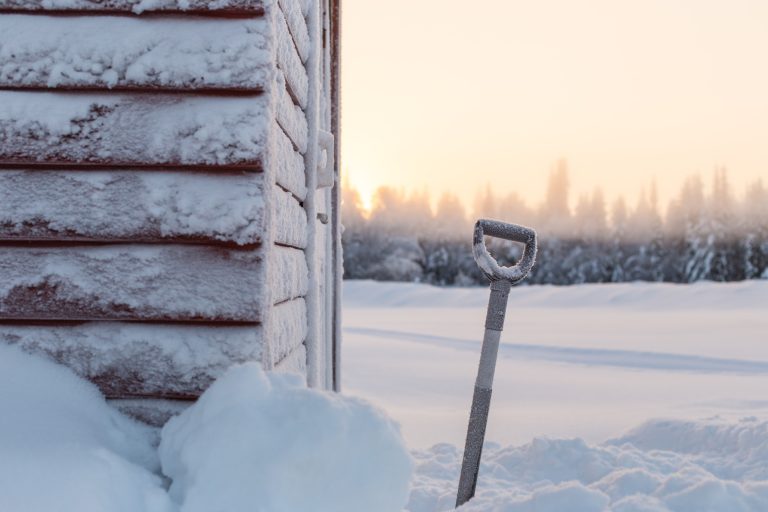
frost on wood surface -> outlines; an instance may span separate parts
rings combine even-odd
[[[101,10],[130,11],[139,14],[145,11],[225,11],[229,10],[262,13],[265,7],[271,4],[273,0],[0,0],[0,9],[41,11],[42,10],[74,10],[97,11]]]
[[[307,151],[309,135],[308,130],[307,119],[304,112],[299,106],[295,105],[287,90],[283,74],[278,71],[274,94],[276,97],[276,117],[278,123],[289,137],[299,152],[303,154]]]
[[[69,367],[78,375],[97,384],[106,397],[148,396],[155,397],[197,397],[233,364],[261,360],[263,340],[262,328],[258,326],[230,327],[214,327],[154,324],[110,323],[97,323],[65,326],[0,325],[0,343],[17,346],[26,352],[38,354]]]
[[[26,162],[159,165],[245,165],[262,168],[270,121],[268,100],[265,96],[251,97],[194,97],[174,95],[125,95],[0,91],[0,161],[22,163]]]
[[[281,128],[274,123],[273,131],[274,141],[273,148],[274,154],[274,158],[270,159],[275,168],[275,178],[277,183],[282,187],[291,192],[301,200],[305,199],[307,194],[307,190],[304,158],[294,148],[289,138]]]
[[[0,345],[0,471],[0,510],[7,512],[79,511],[84,512],[172,512],[174,508],[165,491],[159,472],[159,460],[152,446],[154,435],[150,430],[129,420],[107,405],[95,387],[83,381],[62,366],[25,354],[16,348]]]
[[[275,241],[278,243],[298,248],[302,248],[306,247],[307,239],[307,222],[306,213],[302,206],[291,193],[285,191],[279,187],[275,187],[274,191],[275,205],[275,214],[274,218],[275,226]]]
[[[290,354],[285,357],[275,365],[274,371],[282,373],[294,373],[306,377],[307,373],[307,356],[306,345],[303,343],[295,348]]]
[[[305,253],[301,250],[282,246],[275,246],[267,250],[269,261],[269,265],[266,286],[271,295],[272,302],[277,303],[305,296],[308,288],[308,271]]]
[[[270,354],[273,364],[278,364],[303,343],[306,338],[308,331],[306,301],[302,298],[281,303],[273,307],[270,320],[266,329],[265,337],[269,345]]]
[[[269,24],[266,19],[232,20],[199,17],[142,19],[112,16],[59,17],[32,15],[2,15],[0,19],[0,85],[8,86],[87,87],[161,87],[187,89],[228,88],[263,90],[271,79],[274,65]]]
[[[227,250],[198,246],[140,246],[125,246],[46,248],[6,247],[0,249],[0,317],[19,318],[197,320],[260,321],[264,312],[264,280],[260,268],[263,256],[260,251]],[[289,294],[300,287],[298,283],[286,283],[282,289]]]
[[[197,403],[165,424],[159,449],[163,472],[173,480],[169,493],[174,502],[183,504],[184,512],[240,512],[254,509],[254,504],[265,511],[360,512],[389,512],[401,510],[407,498],[411,462],[397,427],[380,411],[358,399],[307,389],[302,376],[280,374],[265,374],[256,364],[233,367],[209,388]]]
[[[218,175],[191,173],[152,171],[142,172],[106,171],[0,171],[0,189],[4,193],[0,205],[0,238],[131,239],[192,238],[210,239],[241,244],[253,244],[261,241],[264,230],[263,174],[257,173],[222,174]],[[287,222],[299,222],[294,215],[282,221]],[[299,227],[287,226],[284,231],[291,233]]]
[[[133,398],[129,399],[108,399],[107,402],[116,409],[127,416],[154,427],[162,427],[170,418],[179,414],[189,407],[193,402],[192,400],[158,399],[144,398]]]
[[[311,43],[309,37],[308,28],[302,12],[302,7],[299,0],[279,0],[279,5],[284,15],[291,34],[302,61],[305,63],[309,55]]]
[[[275,24],[276,50],[277,64],[284,74],[286,81],[291,92],[301,107],[306,108],[308,104],[309,92],[309,80],[307,71],[298,53],[284,16],[279,11],[275,17]]]

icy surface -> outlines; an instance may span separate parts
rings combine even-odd
[[[0,15],[0,84],[8,86],[89,87],[110,87],[224,88],[266,89],[273,72],[274,61],[268,22],[264,19],[246,20],[225,20],[205,18],[155,18],[143,19],[104,16],[69,17],[65,18],[34,15]]]
[[[0,345],[0,455],[0,510],[7,512],[48,512],[57,511],[98,512],[173,512],[173,507],[165,492],[161,478],[153,473],[159,469],[158,457],[151,447],[152,432],[130,421],[109,407],[94,387],[77,378],[66,368],[22,353],[18,349]]]
[[[230,175],[208,175],[176,172],[68,171],[1,171],[0,187],[3,191],[3,199],[0,203],[0,232],[7,236],[75,237],[111,239],[143,239],[173,237],[207,238],[244,244],[259,243],[264,232],[263,175],[254,173]]]
[[[269,127],[268,99],[264,96],[252,97],[189,97],[177,95],[127,95],[0,91],[0,160],[15,162],[41,162],[134,164],[243,165],[266,165],[263,161]]]
[[[307,389],[298,376],[274,374],[268,377],[255,365],[243,365],[232,369],[209,389],[194,406],[170,421],[163,429],[160,453],[164,473],[174,480],[169,493],[183,512],[238,512],[252,509],[257,502],[258,509],[267,512],[292,512],[301,511],[324,512],[391,512],[400,510],[407,500],[411,460],[403,446],[398,429],[379,411],[360,401]]]

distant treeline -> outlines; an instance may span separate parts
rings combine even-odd
[[[528,225],[538,229],[540,245],[538,261],[527,282],[558,285],[594,282],[656,281],[687,283],[701,280],[730,281],[768,277],[768,189],[759,181],[751,185],[742,197],[737,198],[729,186],[726,169],[716,169],[707,194],[701,176],[691,176],[668,207],[664,218],[660,215],[654,186],[642,194],[637,204],[630,209],[621,198],[608,207],[600,190],[581,198],[573,211],[568,205],[569,185],[566,163],[560,161],[551,172],[545,201],[539,208],[529,208],[516,194],[500,197],[489,188],[477,198],[472,218],[487,217]],[[425,193],[407,195],[388,187],[376,191],[371,212],[365,216],[357,192],[348,187],[344,190],[343,221],[345,228],[343,237],[345,278],[424,282],[440,285],[466,285],[486,283],[471,255],[471,222],[458,199],[450,195],[441,196],[434,214]],[[520,246],[490,239],[491,252],[504,264],[513,264],[520,255]]]

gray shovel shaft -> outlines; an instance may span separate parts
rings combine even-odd
[[[473,400],[470,415],[456,504],[457,508],[467,502],[474,496],[477,482],[480,463],[490,407],[493,381],[501,333],[502,333],[511,282],[505,281],[492,281],[490,298],[487,314],[479,368],[474,390]]]

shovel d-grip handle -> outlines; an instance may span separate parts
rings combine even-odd
[[[473,255],[476,262],[484,274],[492,281],[507,281],[514,284],[524,279],[530,271],[535,263],[537,248],[537,238],[536,233],[533,229],[513,224],[506,223],[494,220],[480,219],[475,223],[473,242]],[[489,236],[522,243],[525,247],[522,256],[517,264],[509,267],[501,266],[490,254],[485,244],[484,236]]]

